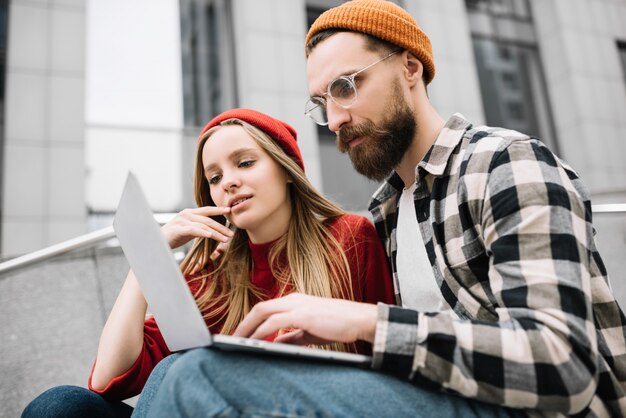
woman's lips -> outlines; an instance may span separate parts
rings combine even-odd
[[[252,196],[249,196],[242,201],[232,206],[231,207],[231,213],[236,213],[246,208],[249,204],[249,202],[252,198]]]

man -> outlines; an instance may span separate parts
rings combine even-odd
[[[174,405],[178,411],[252,415],[303,416],[316,413],[343,416],[563,416],[626,416],[626,319],[610,291],[607,274],[594,244],[589,195],[574,171],[552,154],[539,140],[502,128],[475,127],[458,114],[445,121],[430,104],[426,87],[436,74],[430,42],[408,13],[393,3],[379,0],[353,0],[324,13],[313,23],[306,40],[308,85],[311,97],[305,113],[337,134],[338,149],[348,153],[356,170],[371,178],[386,181],[374,196],[370,208],[393,270],[403,307],[372,305],[294,295],[256,305],[236,331],[237,335],[261,338],[285,327],[298,329],[283,336],[282,341],[305,344],[332,341],[351,342],[359,339],[373,342],[373,368],[386,373],[327,366],[253,359],[201,350],[187,354],[175,363],[162,384],[156,409]],[[237,378],[238,370],[255,370],[257,378]]]

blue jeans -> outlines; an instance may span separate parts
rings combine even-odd
[[[134,409],[132,416],[134,418],[144,418],[149,417],[148,411],[155,396],[166,373],[172,364],[181,354],[175,353],[167,357],[157,364],[151,373],[149,378],[144,387]]]
[[[132,407],[122,402],[111,402],[106,400],[99,395],[83,387],[71,386],[57,386],[46,391],[29,403],[22,413],[22,418],[74,418],[83,417],[106,418],[113,418],[130,417],[133,410]]]
[[[169,368],[156,393],[151,396],[148,415],[152,417],[414,417],[524,417],[523,412],[495,406],[445,393],[429,391],[397,378],[370,370],[318,362],[306,362],[206,349],[195,349],[184,354]]]
[[[137,403],[135,410],[130,406],[120,401],[108,401],[99,395],[83,387],[71,386],[60,386],[52,388],[43,393],[29,403],[22,414],[22,418],[70,418],[74,417],[115,418],[130,417],[132,413],[134,417],[146,417],[146,411],[166,372],[172,363],[180,355],[174,354],[165,358],[155,367],[142,391],[142,395]]]

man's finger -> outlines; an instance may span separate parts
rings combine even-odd
[[[268,336],[271,335],[284,328],[298,328],[295,318],[297,315],[292,311],[275,313],[270,316],[258,326],[250,336],[250,338],[257,339],[263,339]]]
[[[293,309],[293,294],[288,296],[259,303],[252,308],[252,309],[237,327],[233,335],[241,337],[250,337],[257,329],[262,324],[271,316],[286,311]],[[272,333],[271,332],[265,335],[266,336]],[[273,331],[277,331],[280,327]]]
[[[308,332],[298,329],[300,330],[294,330],[278,336],[274,340],[274,342],[290,344],[299,345],[327,345],[333,342],[320,338],[316,337]]]

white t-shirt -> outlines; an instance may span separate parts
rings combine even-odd
[[[425,246],[416,216],[413,195],[416,188],[415,182],[411,187],[404,189],[400,199],[400,203],[396,233],[397,249],[396,256],[397,272],[402,302],[402,306],[424,312],[437,312],[442,309],[443,299],[432,270],[426,251]]]

